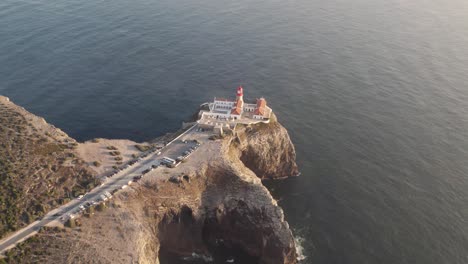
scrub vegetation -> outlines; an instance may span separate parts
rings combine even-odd
[[[151,147],[152,146],[146,145],[135,145],[135,146],[139,151],[143,152],[148,151]]]
[[[55,128],[43,122],[39,122],[29,113],[11,103],[0,101],[0,238],[38,219],[51,209],[62,204],[94,187],[97,183],[93,174],[84,162],[78,158],[75,152],[76,142],[60,131],[54,134]],[[36,127],[35,122],[39,123]]]
[[[71,234],[72,230],[66,228],[52,227],[43,227],[39,232],[39,234],[35,235],[20,243],[14,248],[6,252],[4,259],[0,259],[0,264],[5,263],[48,263],[47,259],[48,255],[45,251],[45,247],[49,249],[49,251],[54,251],[58,254],[59,249],[59,245],[55,244],[51,244],[51,240],[53,242],[61,238],[65,238]],[[55,240],[51,238],[58,238]]]

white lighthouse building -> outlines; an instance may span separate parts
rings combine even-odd
[[[209,111],[201,112],[202,118],[214,119],[224,121],[240,121],[245,120],[247,124],[251,120],[267,120],[270,118],[272,111],[267,105],[267,101],[263,98],[257,99],[255,103],[248,103],[244,102],[244,91],[242,86],[238,86],[236,93],[236,100],[230,100],[222,98],[217,98],[215,97],[213,102],[208,104],[209,106]]]

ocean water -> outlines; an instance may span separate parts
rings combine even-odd
[[[468,2],[464,0],[411,0],[287,0],[239,0],[235,1],[217,0],[1,0],[0,5],[0,93],[47,120],[79,140],[101,137],[140,140],[150,139],[179,128],[182,120],[191,115],[199,104],[216,96],[234,96],[235,88],[242,83],[247,98],[266,97],[295,143],[302,176],[284,181],[266,183],[283,208],[305,257],[300,263],[376,263],[441,264],[468,263]]]

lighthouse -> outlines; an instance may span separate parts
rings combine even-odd
[[[241,115],[243,111],[244,102],[243,99],[243,90],[242,86],[237,87],[236,100],[231,111],[231,116],[236,116],[233,118],[237,119],[240,118]]]
[[[243,90],[242,86],[239,86],[237,89],[236,97],[236,101],[240,101],[239,100],[243,102]]]
[[[205,110],[201,110],[201,121],[206,122],[207,126],[211,122],[227,124],[231,126],[239,123],[248,124],[259,122],[267,122],[270,118],[273,110],[267,106],[267,101],[263,98],[257,99],[256,103],[243,102],[243,87],[239,85],[236,91],[236,96],[235,100],[224,99],[215,97],[213,102],[208,104],[209,106],[209,111]]]

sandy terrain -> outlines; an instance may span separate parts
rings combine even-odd
[[[133,154],[138,155],[142,152],[135,148],[135,145],[141,145],[146,143],[138,143],[130,140],[104,139],[100,138],[82,143],[79,144],[77,148],[78,155],[86,162],[90,165],[90,167],[94,170],[99,174],[113,170],[112,167],[115,166],[119,166],[118,162],[115,158],[120,157],[123,159],[119,161],[124,163],[132,159]],[[96,161],[100,163],[100,166],[95,166],[93,163]],[[115,155],[111,155],[111,152],[117,152],[121,154]],[[114,147],[117,149],[108,149],[108,147]]]

